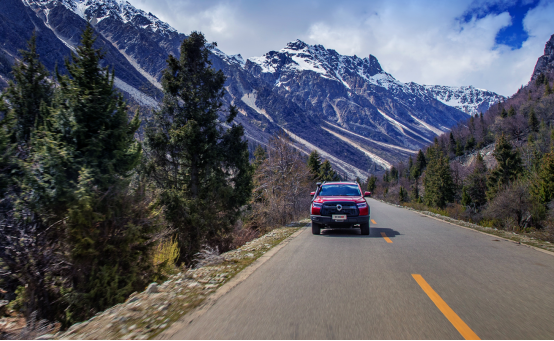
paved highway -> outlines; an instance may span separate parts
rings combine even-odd
[[[430,218],[417,213],[369,199],[373,222],[370,236],[361,236],[358,231],[324,231],[317,237],[307,228],[237,286],[217,300],[211,308],[188,324],[179,325],[172,337],[176,339],[465,339],[554,339],[554,256],[520,245]]]

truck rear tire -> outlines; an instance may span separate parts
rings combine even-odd
[[[361,235],[369,235],[370,233],[370,227],[369,223],[361,223],[360,226]]]
[[[315,235],[320,235],[321,228],[321,224],[316,223],[312,222],[312,234]]]

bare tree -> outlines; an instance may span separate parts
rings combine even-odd
[[[309,196],[310,188],[310,173],[305,160],[300,153],[294,146],[292,140],[283,132],[271,138],[268,144],[267,158],[258,168],[254,176],[257,187],[254,190],[253,217],[261,228],[285,224],[306,215],[308,211],[310,200]]]

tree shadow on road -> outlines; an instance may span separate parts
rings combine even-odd
[[[384,232],[388,238],[392,238],[402,235],[397,231],[390,228],[371,227],[370,231],[370,235],[361,235],[360,229],[356,228],[348,229],[321,229],[321,236],[332,237],[347,237],[354,238],[352,237],[361,238],[383,238],[381,233]]]

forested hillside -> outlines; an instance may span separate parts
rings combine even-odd
[[[545,55],[540,58],[529,83],[508,99],[491,107],[488,111],[459,124],[449,132],[435,138],[434,144],[392,167],[382,178],[370,177],[369,186],[379,198],[420,208],[435,209],[446,215],[496,228],[518,231],[534,232],[542,238],[554,240],[554,206],[552,200],[554,196],[554,75],[552,67],[552,37],[545,47]]]

